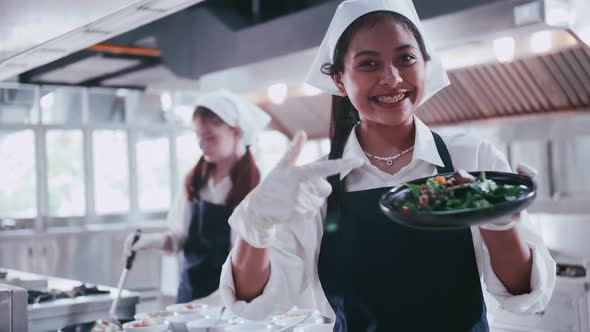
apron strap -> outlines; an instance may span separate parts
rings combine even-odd
[[[437,149],[439,155],[442,160],[444,165],[443,167],[437,166],[437,170],[438,174],[446,173],[450,173],[454,172],[454,168],[451,160],[450,155],[446,146],[440,135],[435,132],[431,130]]]
[[[327,178],[332,187],[332,191],[327,200],[327,210],[326,217],[324,221],[324,231],[328,233],[336,233],[340,227],[341,213],[341,199],[345,190],[345,179],[340,180],[340,174],[336,174]],[[439,155],[444,164],[444,167],[437,166],[437,174],[450,173],[454,172],[454,168],[447,148],[440,135],[431,130],[437,149]],[[328,159],[337,159],[342,157],[344,147],[344,143],[339,151],[332,151]]]

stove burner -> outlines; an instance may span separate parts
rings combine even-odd
[[[92,295],[99,294],[107,294],[111,292],[109,291],[100,290],[95,286],[90,287],[84,284],[83,285],[76,287],[69,291],[65,291],[53,290],[48,291],[28,290],[28,304],[41,303],[46,302],[53,301],[57,299],[68,298],[74,298],[80,296]]]

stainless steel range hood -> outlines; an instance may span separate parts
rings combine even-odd
[[[518,115],[565,111],[590,111],[590,17],[581,13],[590,13],[590,0],[504,0],[453,13],[424,20],[423,24],[430,41],[435,45],[448,71],[452,85],[427,102],[417,113],[426,123],[438,125]],[[200,79],[200,88],[205,91],[225,87],[244,92],[263,91],[255,97],[264,102],[266,87],[279,81],[291,86],[300,86],[315,53],[316,47],[298,52],[249,65],[232,68],[203,75]],[[300,95],[287,99],[283,105],[265,104],[266,109],[280,119],[287,134],[291,134],[302,127],[301,121],[289,121],[298,117],[298,112],[314,112],[314,119],[320,118],[325,120],[305,122],[305,128],[312,137],[327,137],[329,96],[325,95],[310,97]]]
[[[590,21],[585,13],[590,11],[590,2],[574,0],[541,0],[537,1],[505,1],[433,19],[425,23],[425,28],[434,35],[433,39],[448,69],[452,85],[430,100],[419,110],[419,115],[427,122],[433,124],[447,124],[473,120],[558,111],[590,111]],[[456,38],[447,38],[443,36],[456,36]]]

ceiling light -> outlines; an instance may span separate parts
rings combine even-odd
[[[278,83],[272,85],[268,87],[267,92],[268,97],[272,103],[277,104],[281,104],[286,100],[288,92],[288,88],[286,84],[284,83]]]
[[[497,38],[499,39],[494,40],[493,44],[494,50],[495,55],[498,61],[503,62],[509,62],[514,59],[515,49],[515,42],[514,38],[510,37]]]

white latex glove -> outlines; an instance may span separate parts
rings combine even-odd
[[[125,241],[123,251],[123,260],[125,261],[130,256],[133,251],[148,249],[163,249],[164,245],[166,241],[166,233],[146,233],[142,234],[138,241],[132,245],[133,238],[136,233],[131,233]]]
[[[241,238],[254,247],[263,248],[270,246],[274,240],[275,234],[275,225],[303,219],[311,219],[320,209],[331,192],[331,186],[326,179],[328,176],[346,172],[363,165],[364,161],[359,158],[316,161],[302,166],[295,166],[298,157],[306,141],[306,134],[300,130],[295,136],[291,147],[285,154],[274,169],[267,176],[236,208],[229,220],[231,226]]]
[[[511,219],[505,220],[494,221],[480,226],[481,229],[493,231],[503,231],[508,230],[514,227],[520,221],[521,217],[521,211],[513,215]],[[527,176],[533,178],[533,179],[537,176],[538,172],[536,169],[524,163],[519,163],[516,169],[518,174]]]

